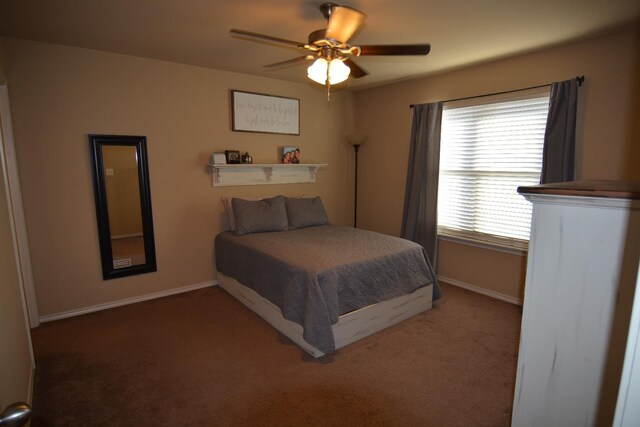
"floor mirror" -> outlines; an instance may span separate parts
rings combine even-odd
[[[89,135],[97,219],[103,276],[104,280],[156,271],[156,262],[146,141],[145,136],[93,135]]]

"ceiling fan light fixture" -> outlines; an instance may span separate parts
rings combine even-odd
[[[329,2],[320,5],[320,9],[327,22],[326,27],[312,32],[308,35],[308,42],[304,43],[244,30],[234,29],[230,30],[231,35],[243,38],[255,39],[302,49],[306,51],[306,55],[288,60],[266,65],[263,67],[272,68],[304,62],[308,60],[314,60],[313,64],[307,68],[308,72],[308,78],[321,85],[326,87],[328,98],[331,85],[339,84],[351,77],[358,79],[366,76],[368,72],[361,68],[352,58],[362,56],[393,56],[426,55],[430,52],[430,44],[370,45],[351,46],[350,39],[362,29],[367,15],[359,10]]]
[[[329,83],[332,85],[340,83],[346,80],[351,72],[350,68],[343,63],[340,59],[334,58],[330,63],[324,58],[319,58],[307,69],[308,73],[308,78],[320,84],[324,85],[327,81],[327,76],[329,79]]]
[[[346,65],[339,59],[333,59],[329,66],[329,80],[332,85],[340,83],[346,80],[349,76],[351,69]]]
[[[312,65],[308,67],[307,72],[308,70],[308,78],[318,83],[323,85],[326,83],[327,75],[327,70],[328,64],[325,58],[318,58]]]

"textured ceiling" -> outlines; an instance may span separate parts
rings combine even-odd
[[[229,29],[236,28],[304,42],[310,32],[325,27],[326,23],[318,8],[322,1],[294,0],[243,0],[229,1],[207,0],[0,0],[0,35],[114,52],[298,82],[306,82],[306,70],[302,64],[266,71],[262,65],[290,59],[304,54],[296,49],[230,37]],[[640,18],[640,0],[433,0],[345,0],[343,4],[364,11],[368,16],[364,26],[352,39],[352,44],[397,44],[430,43],[433,49],[427,57],[360,57],[355,61],[371,74],[361,79],[350,79],[343,85],[355,89],[437,72],[534,50],[611,31],[629,26]]]

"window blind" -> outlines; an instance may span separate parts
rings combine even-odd
[[[445,104],[442,121],[438,207],[438,231],[442,234],[526,249],[529,237],[531,217],[531,204],[516,192],[518,186],[538,184],[541,172],[543,143],[549,102],[549,88],[527,92],[475,99]]]

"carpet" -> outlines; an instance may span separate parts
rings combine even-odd
[[[44,324],[32,331],[36,365],[32,426],[420,426],[506,426],[510,424],[521,314],[522,308],[443,283],[443,298],[433,309],[318,359],[312,358],[221,289],[213,287]]]

